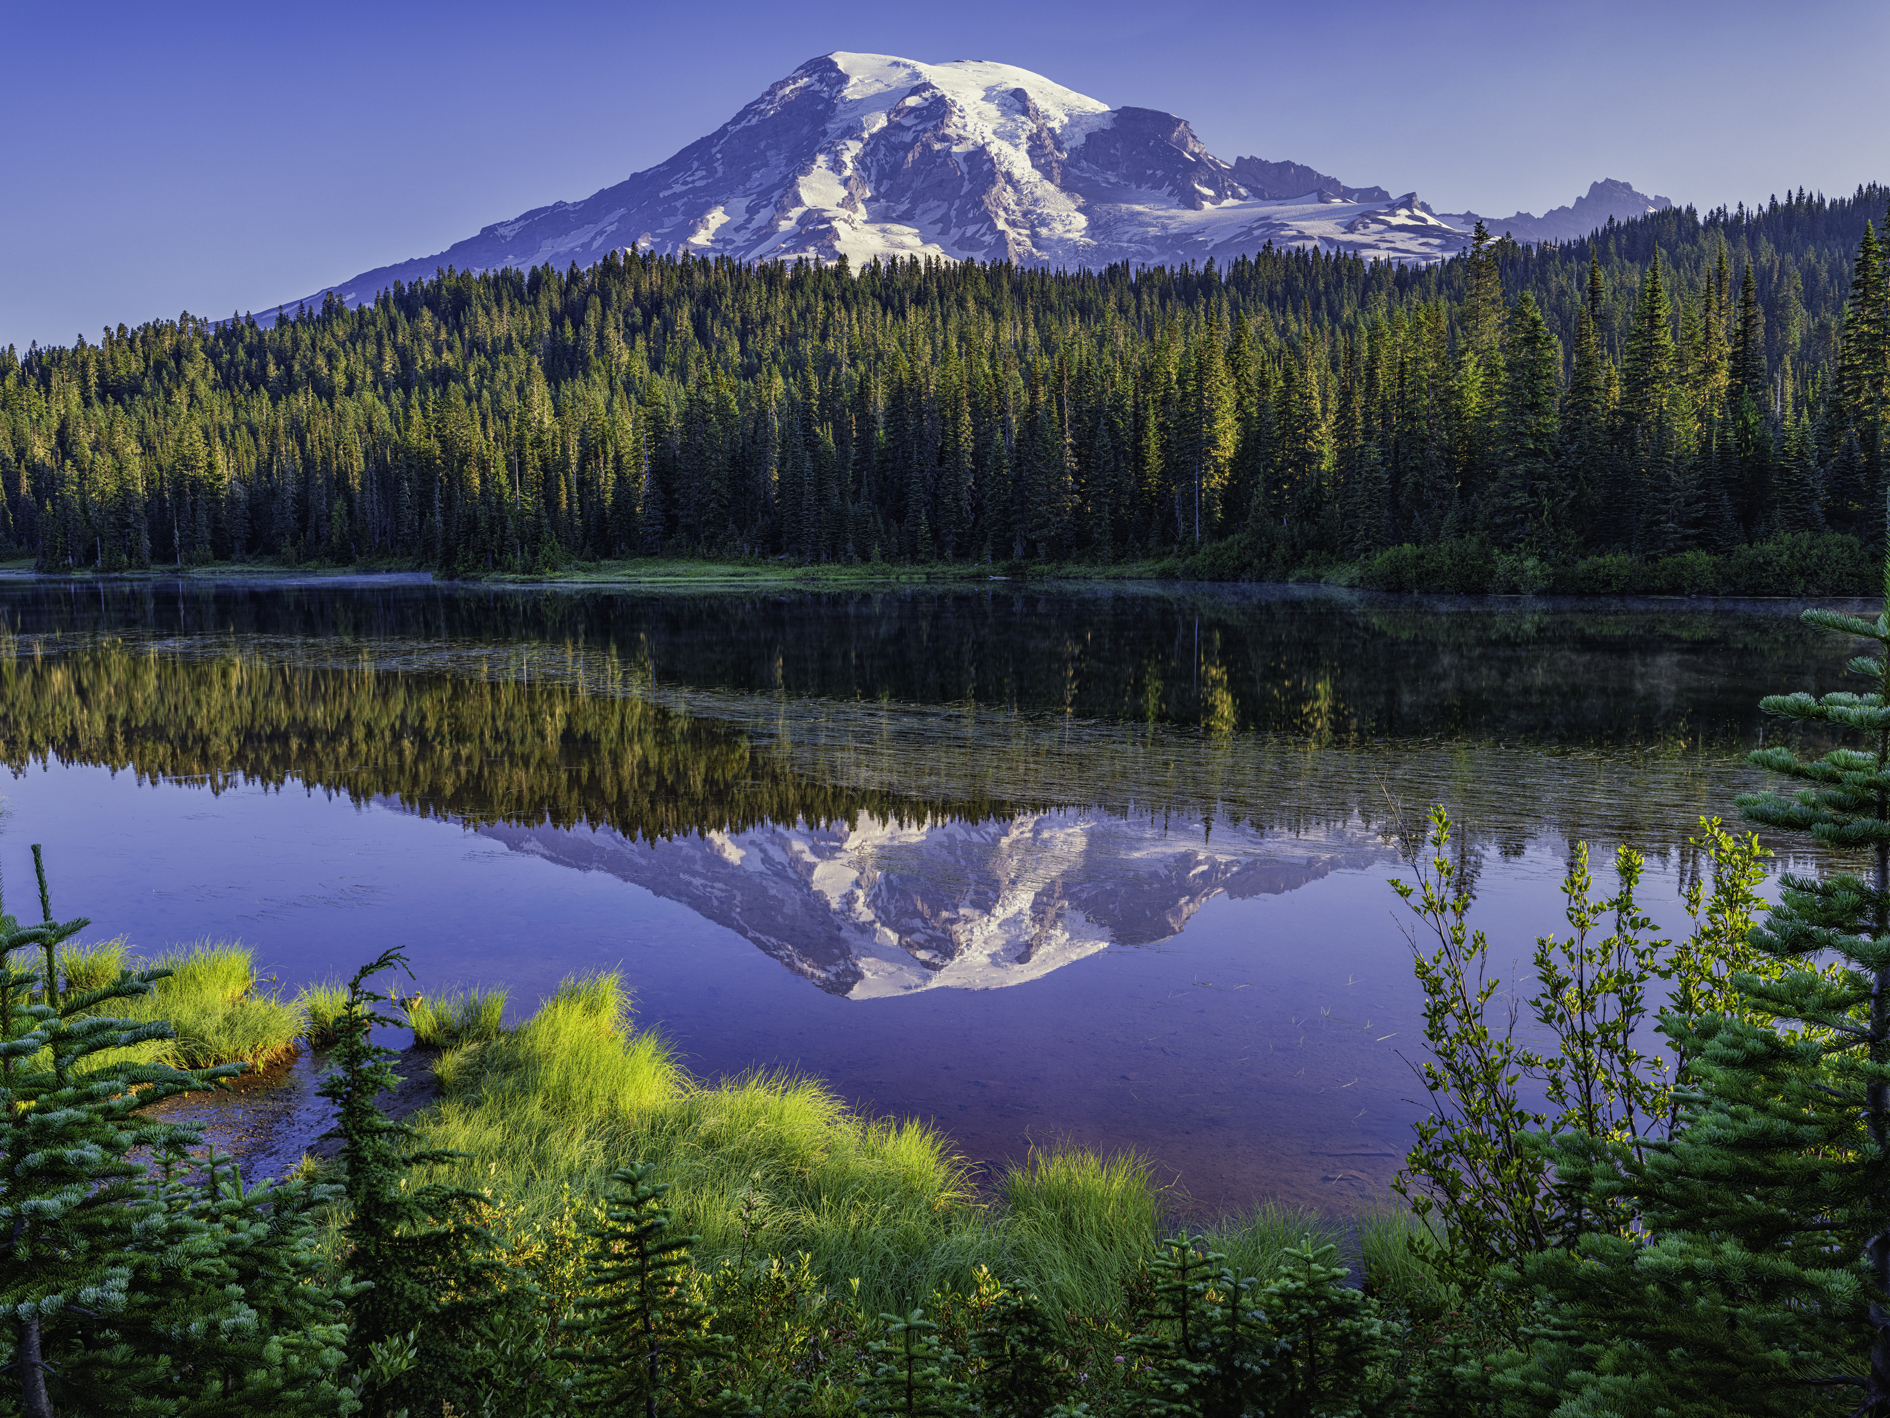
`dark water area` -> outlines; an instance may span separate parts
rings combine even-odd
[[[1847,646],[1796,621],[1797,606],[1433,601],[1292,588],[986,588],[835,593],[498,590],[368,581],[285,585],[0,582],[0,868],[16,892],[30,879],[26,844],[45,843],[58,909],[149,951],[204,937],[242,939],[285,988],[342,975],[389,944],[407,949],[421,990],[504,984],[518,1018],[570,973],[619,968],[653,1027],[705,1078],[782,1067],[814,1072],[863,1109],[935,1120],[973,1160],[995,1165],[1052,1140],[1138,1149],[1205,1212],[1277,1197],[1341,1210],[1380,1198],[1410,1137],[1420,1016],[1395,894],[1399,837],[1442,801],[1463,824],[1458,847],[1500,959],[1526,961],[1535,936],[1561,925],[1558,884],[1571,842],[1633,843],[1650,853],[1649,906],[1674,931],[1696,823],[1759,782],[1742,756],[1776,729],[1756,709],[1762,693],[1837,688]],[[292,1071],[280,1098],[307,1097],[308,1081]]]

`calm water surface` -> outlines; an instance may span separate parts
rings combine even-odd
[[[1654,857],[1648,902],[1673,927],[1694,823],[1758,782],[1742,758],[1766,730],[1755,703],[1767,691],[1834,688],[1846,647],[1797,624],[1792,606],[1485,604],[1273,588],[669,594],[463,589],[411,582],[60,584],[0,581],[0,758],[8,764],[0,864],[18,893],[32,842],[45,843],[58,909],[149,950],[205,937],[243,939],[285,987],[344,974],[391,943],[408,950],[421,990],[501,983],[522,1015],[570,973],[621,968],[639,1008],[702,1076],[804,1068],[867,1110],[935,1119],[973,1160],[995,1164],[1055,1139],[1141,1150],[1203,1211],[1278,1197],[1340,1209],[1381,1196],[1411,1135],[1418,1004],[1394,893],[1399,831],[1441,801],[1458,817],[1481,920],[1508,960],[1560,923],[1559,880],[1571,841],[1634,842]]]

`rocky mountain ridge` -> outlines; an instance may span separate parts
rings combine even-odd
[[[1476,214],[1439,215],[1411,191],[1395,197],[1382,187],[1353,187],[1303,164],[1243,157],[1230,164],[1212,155],[1183,118],[1148,108],[1107,105],[1026,70],[985,60],[927,64],[890,56],[835,52],[804,63],[716,130],[666,161],[579,201],[553,203],[491,226],[435,255],[379,268],[316,293],[359,303],[396,282],[428,279],[442,266],[468,271],[595,262],[614,249],[766,260],[864,261],[889,255],[989,260],[1062,268],[1230,261],[1270,243],[1414,263],[1439,261],[1463,249]],[[1609,180],[1564,209],[1504,220],[1519,240],[1563,239],[1582,226],[1668,204]]]
[[[797,823],[640,842],[610,831],[490,825],[478,832],[518,853],[631,882],[746,937],[767,955],[828,993],[859,999],[889,997],[929,988],[991,989],[1023,983],[1112,946],[1150,945],[1177,935],[1208,899],[1283,894],[1347,867],[1384,860],[1389,851],[1376,835],[1362,831],[1288,837],[1223,826],[1197,841],[1154,824],[1072,810],[977,822],[939,821],[902,825],[863,815],[853,826]]]

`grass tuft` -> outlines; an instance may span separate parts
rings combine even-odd
[[[132,970],[165,969],[172,972],[139,997],[104,1002],[99,1011],[136,1023],[167,1021],[176,1037],[94,1054],[87,1060],[88,1070],[126,1061],[161,1063],[180,1068],[198,1068],[237,1061],[262,1066],[291,1053],[302,1030],[302,1013],[292,1005],[258,989],[252,952],[238,943],[203,941],[145,962],[131,955],[119,940],[72,952],[62,966],[70,983],[76,966],[79,978],[97,978],[111,962]]]
[[[1459,1302],[1454,1289],[1441,1281],[1431,1267],[1413,1253],[1411,1239],[1428,1235],[1434,1240],[1439,1238],[1426,1222],[1404,1207],[1387,1206],[1362,1213],[1356,1219],[1359,1254],[1367,1285],[1375,1291],[1397,1296],[1418,1311],[1443,1310]]]
[[[58,969],[64,991],[71,993],[88,993],[114,983],[129,966],[130,952],[124,936],[85,945],[71,945],[61,949],[58,955]]]
[[[1122,1281],[1145,1263],[1157,1239],[1162,1201],[1148,1164],[1131,1154],[1101,1155],[1084,1149],[1061,1147],[1032,1153],[1026,1165],[1010,1167],[999,1188],[1006,1207],[1005,1241],[1012,1273],[1027,1278],[1056,1315],[1074,1311],[1101,1312],[1109,1309]]]
[[[346,1004],[347,987],[337,981],[330,981],[304,986],[291,1003],[304,1019],[304,1036],[311,1047],[320,1050],[330,1047],[339,1036],[339,1022]]]
[[[1229,1269],[1266,1280],[1272,1277],[1283,1254],[1310,1237],[1316,1245],[1335,1244],[1346,1250],[1345,1223],[1308,1208],[1275,1202],[1263,1202],[1244,1215],[1228,1218],[1206,1228],[1201,1239],[1207,1249],[1225,1254]]]
[[[406,1010],[416,1043],[426,1047],[442,1049],[468,1043],[487,1042],[499,1037],[503,1030],[503,1015],[508,993],[503,989],[484,989],[475,987],[435,999],[418,997],[407,1003]]]

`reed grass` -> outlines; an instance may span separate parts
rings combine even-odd
[[[303,986],[291,1004],[302,1016],[304,1023],[303,1035],[311,1047],[320,1050],[330,1047],[339,1036],[339,1022],[345,1008],[348,990],[345,985],[332,979],[325,982]]]
[[[73,993],[90,992],[114,983],[129,966],[131,955],[127,940],[122,936],[86,945],[70,945],[60,950],[57,957],[57,967],[63,990]]]
[[[437,998],[417,997],[405,1005],[408,1019],[416,1043],[425,1047],[442,1049],[468,1043],[489,1041],[498,1038],[502,1031],[507,992],[503,989],[486,989],[474,987]]]
[[[966,1290],[979,1263],[1038,1285],[1071,1303],[1103,1296],[1125,1266],[1141,1260],[1154,1233],[1155,1195],[1145,1167],[1077,1152],[1051,1154],[1012,1174],[1016,1205],[990,1206],[980,1198],[966,1165],[940,1132],[921,1123],[862,1118],[817,1080],[785,1073],[758,1073],[708,1086],[690,1078],[658,1035],[630,1028],[629,999],[617,975],[569,980],[532,1018],[511,1033],[449,1052],[438,1066],[445,1097],[424,1125],[428,1144],[471,1153],[473,1175],[504,1202],[512,1225],[521,1230],[551,1222],[577,1197],[599,1195],[611,1171],[631,1161],[656,1162],[681,1230],[701,1235],[695,1258],[708,1267],[741,1251],[743,1204],[761,1230],[749,1242],[786,1257],[805,1252],[830,1284],[858,1281],[861,1304],[880,1309],[921,1303],[938,1287]]]
[[[1346,1223],[1308,1208],[1273,1202],[1263,1202],[1243,1215],[1227,1218],[1204,1229],[1201,1239],[1206,1249],[1224,1254],[1228,1268],[1266,1280],[1274,1274],[1282,1254],[1310,1237],[1316,1245],[1336,1244],[1344,1251],[1349,1250]]]
[[[1112,1312],[1166,1227],[1163,1194],[1143,1160],[1065,1146],[1042,1149],[1006,1171],[987,1198],[944,1135],[923,1123],[863,1118],[817,1080],[789,1073],[757,1073],[707,1086],[691,1077],[658,1035],[632,1028],[630,1000],[618,975],[571,978],[519,1028],[448,1050],[437,1064],[443,1100],[419,1122],[426,1146],[460,1150],[473,1160],[457,1178],[489,1189],[515,1239],[555,1226],[603,1193],[612,1170],[638,1160],[656,1163],[680,1232],[701,1235],[692,1255],[707,1270],[753,1246],[789,1259],[804,1251],[827,1284],[842,1288],[857,1280],[859,1303],[869,1312],[923,1305],[938,1288],[967,1292],[977,1265],[1037,1290],[1054,1320]],[[1308,1235],[1351,1249],[1346,1223],[1299,1208],[1265,1205],[1207,1229],[1201,1238],[1239,1270],[1269,1278],[1281,1253]],[[1417,1270],[1393,1212],[1358,1222],[1364,1269],[1393,1289],[1419,1284]]]
[[[163,1063],[178,1068],[200,1068],[234,1061],[263,1066],[292,1052],[303,1027],[300,1010],[259,987],[252,951],[238,943],[203,941],[146,961],[133,955],[121,939],[70,951],[60,962],[69,989],[89,980],[107,983],[122,969],[165,969],[172,972],[139,997],[108,1001],[100,1010],[135,1023],[167,1021],[176,1037],[94,1054],[87,1059],[88,1071],[123,1061]]]
[[[1026,1278],[1054,1314],[1106,1312],[1116,1302],[1121,1280],[1145,1264],[1162,1227],[1161,1196],[1148,1163],[1130,1154],[1103,1155],[1066,1145],[1032,1152],[1025,1165],[1009,1167],[998,1188],[1003,1202],[1002,1236],[1009,1268],[1001,1276]]]
[[[1411,1243],[1414,1238],[1442,1239],[1435,1228],[1406,1208],[1388,1205],[1361,1213],[1355,1220],[1359,1259],[1367,1284],[1374,1290],[1395,1296],[1417,1311],[1441,1310],[1457,1305],[1460,1299],[1454,1287],[1445,1284],[1415,1252]]]

